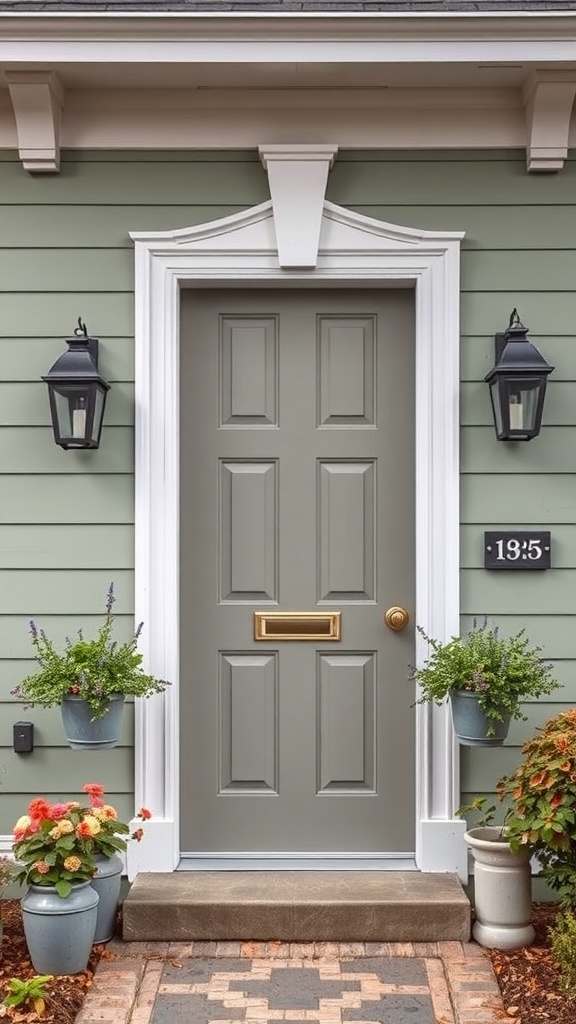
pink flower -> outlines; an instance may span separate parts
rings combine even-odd
[[[64,803],[57,803],[51,806],[48,816],[51,820],[57,820],[64,817],[68,812],[69,808],[68,804]]]

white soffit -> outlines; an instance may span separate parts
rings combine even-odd
[[[332,12],[186,14],[133,12],[128,16],[116,13],[0,14],[0,69],[8,81],[15,116],[20,154],[28,170],[57,171],[60,146],[71,149],[250,149],[264,137],[277,144],[328,142],[348,149],[498,149],[526,147],[529,171],[559,170],[566,155],[576,62],[576,12],[522,12],[337,14]],[[14,126],[2,115],[0,119],[0,150],[14,148]]]

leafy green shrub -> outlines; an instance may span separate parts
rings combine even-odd
[[[553,955],[560,969],[562,985],[570,995],[576,996],[576,916],[568,909],[558,915],[555,925],[550,930],[550,935]]]
[[[500,800],[510,800],[510,809],[506,819],[507,836],[514,851],[528,844],[542,866],[543,876],[564,902],[576,905],[576,709],[571,709],[550,718],[522,748],[524,759],[514,773],[498,781],[497,792]]]

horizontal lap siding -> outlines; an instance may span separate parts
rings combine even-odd
[[[114,578],[118,589],[118,636],[127,639],[133,626],[133,249],[128,232],[184,227],[234,213],[268,199],[267,179],[255,153],[239,154],[65,154],[60,175],[28,176],[15,158],[0,158],[0,721],[0,765],[5,765],[0,813],[0,833],[4,832],[43,778],[51,796],[73,796],[68,791],[71,753],[62,744],[57,710],[24,712],[11,704],[10,690],[33,665],[27,631],[29,617],[38,617],[53,637],[61,638],[82,624],[91,634],[98,628],[106,584]],[[576,489],[573,454],[576,440],[576,262],[576,163],[569,161],[560,175],[527,175],[524,153],[435,153],[341,153],[329,177],[328,199],[380,220],[433,230],[462,230],[461,404],[462,414],[462,629],[468,629],[475,616],[494,616],[510,632],[525,626],[532,641],[544,645],[565,688],[542,703],[527,705],[528,722],[514,724],[506,748],[487,757],[478,751],[462,751],[464,793],[491,790],[498,776],[517,762],[520,742],[550,714],[576,700]],[[63,350],[63,340],[80,314],[101,343],[101,370],[113,384],[100,451],[93,453],[65,453],[52,444],[45,390],[39,379]],[[484,375],[493,363],[493,333],[504,328],[515,305],[545,357],[557,367],[550,381],[542,436],[526,445],[510,446],[495,441]],[[553,569],[544,573],[489,575],[482,568],[483,529],[549,527],[553,536]],[[121,746],[108,758],[82,754],[82,776],[103,780],[125,813],[131,813],[133,713],[129,707]],[[35,721],[38,746],[31,758],[14,755],[10,748],[11,722],[22,716]]]
[[[338,158],[329,180],[329,198],[370,217],[427,230],[464,230],[461,265],[461,603],[463,632],[487,615],[509,633],[525,627],[531,641],[542,645],[563,688],[540,702],[525,705],[528,721],[513,723],[506,746],[490,752],[461,748],[463,797],[493,790],[498,777],[518,764],[521,743],[552,714],[576,702],[576,162],[570,160],[559,175],[527,175],[524,153],[447,154],[347,154]],[[517,307],[533,341],[556,368],[549,381],[542,434],[528,444],[501,444],[495,440],[488,390],[483,378],[494,360],[493,334],[505,328],[512,308]],[[488,572],[483,569],[483,534],[485,529],[529,529],[533,526],[551,530],[553,568],[545,572]]]
[[[59,709],[24,709],[9,692],[35,665],[27,627],[33,617],[58,644],[81,628],[92,637],[100,625],[107,587],[114,579],[117,596],[117,639],[128,639],[133,632],[134,494],[134,254],[129,232],[178,228],[230,215],[269,198],[266,177],[255,153],[185,156],[181,154],[66,154],[59,176],[26,175],[17,159],[0,159],[0,764],[1,774],[0,834],[6,834],[31,797],[40,793],[54,799],[73,799],[83,781],[102,781],[123,818],[132,816],[134,708],[128,701],[120,745],[105,755],[72,753],[64,743]],[[65,348],[63,339],[72,331],[80,314],[100,343],[100,369],[112,384],[101,445],[97,452],[65,452],[53,444],[46,390],[40,379]],[[19,719],[34,721],[36,746],[32,755],[15,755],[11,748],[13,723]]]

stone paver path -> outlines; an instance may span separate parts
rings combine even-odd
[[[484,951],[474,943],[447,942],[429,943],[256,943],[221,942],[167,943],[125,943],[113,940],[99,966],[76,1024],[266,1024],[281,1021],[285,1024],[449,1024],[496,1024],[506,1017],[489,959]]]

